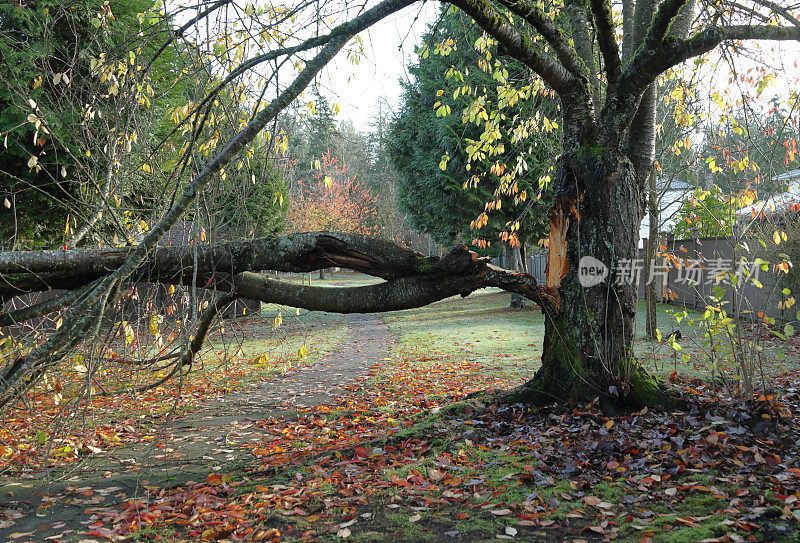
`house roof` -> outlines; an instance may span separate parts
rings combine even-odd
[[[738,215],[741,218],[749,218],[762,213],[768,214],[775,213],[779,213],[792,210],[800,210],[800,187],[797,183],[800,179],[800,169],[795,169],[784,173],[774,177],[773,180],[779,181],[788,184],[788,191],[773,196],[765,200],[760,201],[739,210]]]

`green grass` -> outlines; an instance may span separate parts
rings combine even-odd
[[[319,274],[316,272],[309,274],[298,274],[283,276],[278,279],[295,284],[301,284],[322,287],[345,287],[362,286],[384,282],[379,278],[359,273],[344,271],[345,272],[327,273],[325,279],[319,279]]]
[[[483,289],[466,298],[452,297],[422,308],[382,314],[383,318],[393,333],[399,338],[398,349],[402,355],[409,357],[434,357],[479,361],[508,378],[523,378],[532,374],[540,364],[544,334],[544,316],[538,309],[514,309],[509,307],[510,294],[497,289]],[[652,372],[667,377],[675,368],[679,374],[694,378],[707,378],[711,376],[700,331],[688,323],[688,319],[701,317],[701,310],[687,309],[688,316],[679,323],[674,316],[682,307],[665,304],[657,304],[657,323],[664,339],[661,343],[645,338],[646,306],[641,299],[638,304],[634,333],[634,353]],[[765,373],[769,375],[800,367],[800,357],[784,344],[772,342],[765,344]],[[679,330],[683,337],[679,342],[683,350],[678,354],[667,342],[667,335]],[[688,353],[690,357],[688,364],[683,362],[681,353]]]
[[[498,289],[483,289],[466,298],[453,297],[422,308],[383,314],[384,320],[390,329],[399,339],[397,347],[404,356],[415,357],[437,357],[461,359],[471,362],[478,361],[511,377],[523,376],[531,372],[540,362],[544,332],[544,321],[541,311],[509,308],[510,295]]]
[[[466,298],[454,297],[420,308],[383,314],[384,321],[399,339],[397,350],[404,356],[421,358],[432,357],[478,361],[508,378],[524,378],[537,369],[540,363],[544,333],[544,318],[540,310],[509,308],[510,294],[491,288],[477,291]],[[657,325],[664,338],[661,343],[645,338],[646,305],[642,299],[638,304],[634,332],[634,352],[656,375],[667,376],[674,370],[691,378],[708,378],[711,374],[704,352],[702,333],[688,323],[688,319],[701,317],[702,311],[687,308],[688,317],[679,323],[673,315],[685,308],[662,303],[657,305]],[[780,342],[765,345],[765,371],[767,375],[800,368],[800,357]],[[318,327],[321,345],[343,340],[344,316],[301,311],[301,316],[309,322],[329,325],[333,329],[326,331],[323,326]],[[310,283],[315,286],[332,287],[360,286],[380,282],[380,279],[357,273],[341,272],[327,275],[326,280],[319,280],[315,272]],[[676,353],[666,340],[666,335],[679,330],[683,337],[679,342],[683,351]],[[307,275],[281,278],[291,282],[309,281]],[[287,347],[287,352],[296,351],[300,346],[296,342]],[[283,316],[295,313],[293,308],[283,308]],[[681,352],[690,355],[689,363],[683,362]],[[278,309],[264,309],[272,318]]]

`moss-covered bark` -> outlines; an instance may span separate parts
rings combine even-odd
[[[513,402],[540,403],[570,400],[589,401],[597,397],[609,409],[667,405],[669,400],[664,388],[634,358],[632,348],[634,323],[638,291],[638,276],[626,281],[624,271],[641,265],[637,259],[638,230],[644,210],[643,188],[638,181],[632,165],[624,155],[591,145],[580,145],[574,154],[563,156],[555,179],[556,202],[550,214],[552,231],[562,235],[550,240],[548,272],[558,272],[548,277],[548,285],[558,289],[557,304],[545,309],[546,325],[542,366],[531,381],[510,392],[506,399]],[[605,266],[608,275],[597,285],[581,284],[579,270],[583,257],[591,257]]]

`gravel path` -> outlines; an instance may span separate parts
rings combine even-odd
[[[182,485],[188,481],[202,481],[211,471],[229,472],[245,467],[252,458],[249,450],[239,445],[259,438],[260,432],[254,422],[272,417],[294,416],[298,408],[331,403],[345,391],[340,387],[354,384],[365,377],[371,365],[387,357],[393,339],[387,327],[376,315],[348,315],[348,333],[340,349],[312,365],[300,368],[277,379],[256,384],[204,407],[188,416],[174,421],[166,426],[165,447],[122,447],[84,461],[77,471],[48,482],[11,483],[0,486],[0,541],[43,541],[47,538],[64,534],[58,541],[82,541],[91,521],[83,512],[90,507],[107,507],[134,497],[145,486],[169,487]]]

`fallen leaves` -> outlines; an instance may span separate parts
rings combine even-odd
[[[159,525],[184,526],[188,536],[209,537],[216,534],[237,542],[259,523],[278,516],[283,524],[274,529],[285,536],[292,533],[292,518],[305,518],[304,540],[313,540],[323,532],[345,539],[374,522],[375,505],[392,497],[385,511],[403,511],[402,523],[428,527],[444,518],[469,523],[476,517],[494,519],[501,539],[523,537],[527,530],[549,530],[572,534],[572,539],[617,536],[623,524],[644,531],[646,539],[666,530],[697,529],[724,517],[732,522],[723,528],[732,535],[760,530],[763,523],[751,511],[769,511],[763,492],[753,493],[750,488],[766,485],[786,510],[777,509],[779,517],[797,522],[800,466],[795,464],[794,444],[781,437],[777,416],[769,419],[713,402],[699,405],[683,413],[642,412],[615,418],[610,426],[593,405],[574,409],[554,408],[532,411],[506,407],[481,411],[467,410],[440,417],[417,432],[377,446],[380,439],[399,434],[425,408],[431,408],[430,397],[398,377],[355,389],[335,406],[308,407],[296,420],[274,419],[256,422],[265,437],[251,444],[258,470],[249,476],[266,482],[243,494],[237,490],[246,480],[214,473],[204,482],[128,504],[126,509],[95,514],[114,532]],[[693,496],[707,496],[713,504],[706,515],[656,513],[650,508],[665,499],[679,509]],[[401,360],[372,368],[375,375],[393,375],[408,362]],[[510,489],[528,493],[526,500],[503,500]],[[273,473],[287,473],[281,483],[267,483]],[[403,532],[402,524],[379,528]],[[200,524],[218,523],[198,531]],[[782,462],[765,462],[778,455]]]
[[[637,538],[657,540],[668,531],[712,529],[730,540],[743,539],[771,525],[794,526],[800,517],[798,445],[791,437],[799,399],[795,392],[754,405],[734,405],[721,401],[715,390],[700,383],[682,383],[676,375],[676,386],[688,388],[689,408],[679,413],[640,412],[607,419],[594,404],[528,409],[519,406],[443,408],[474,390],[514,384],[488,371],[482,363],[428,353],[423,357],[389,357],[372,365],[368,383],[352,384],[335,404],[300,409],[296,417],[252,421],[256,433],[245,445],[253,456],[253,469],[237,474],[213,473],[204,480],[168,490],[153,488],[115,508],[93,507],[86,512],[97,519],[92,527],[97,534],[130,535],[142,530],[169,527],[190,540],[266,541],[369,537],[370,530],[412,541],[408,530],[425,530],[464,538],[600,540],[635,531]],[[143,429],[130,421],[94,435],[90,446],[105,449],[142,435]],[[79,487],[72,490],[71,499],[95,499]],[[57,445],[92,451],[74,442]]]

